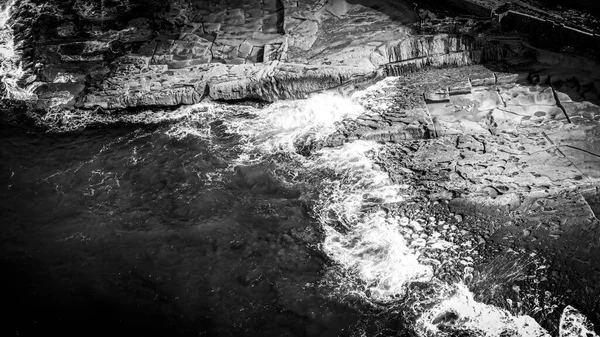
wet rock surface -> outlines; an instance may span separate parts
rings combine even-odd
[[[336,139],[372,139],[386,144],[375,159],[398,184],[413,187],[413,200],[424,215],[414,214],[408,218],[420,220],[408,234],[410,244],[426,246],[426,237],[436,236],[450,242],[472,247],[471,260],[462,260],[450,251],[432,255],[435,266],[444,265],[444,261],[457,261],[444,274],[468,279],[478,298],[515,311],[526,310],[539,320],[558,321],[560,308],[573,302],[598,321],[599,265],[594,257],[599,253],[597,206],[599,156],[597,138],[597,115],[600,110],[595,94],[588,93],[589,101],[579,100],[593,109],[577,112],[562,108],[561,96],[567,103],[570,97],[582,97],[580,92],[590,85],[579,85],[568,95],[558,69],[550,70],[531,65],[532,73],[511,72],[506,67],[502,73],[492,71],[493,67],[474,66],[453,71],[435,70],[402,77],[386,79],[354,98],[366,107],[367,112],[342,129]],[[514,259],[523,259],[524,274],[512,279],[496,280],[497,284],[514,284],[517,290],[504,292],[511,287],[488,288],[493,275],[505,275],[498,268],[505,264],[509,270]],[[537,293],[542,306],[533,307],[520,295]],[[487,273],[485,285],[477,284],[477,273]],[[451,95],[453,88],[445,86],[446,80],[462,88]],[[444,211],[428,220],[433,207]],[[571,81],[585,82],[585,75],[578,79],[573,72]],[[389,122],[391,114],[405,118]],[[418,100],[407,103],[403,94]]]
[[[28,63],[25,67],[37,85],[29,89],[37,98],[36,108],[101,109],[113,110],[159,106],[165,107],[196,103],[204,99],[223,100],[256,99],[266,101],[304,97],[310,93],[342,87],[348,89],[387,75],[400,75],[430,68],[446,68],[497,61],[524,55],[550,64],[569,63],[573,66],[597,60],[598,25],[594,15],[577,8],[561,11],[559,7],[524,1],[517,2],[461,0],[442,5],[432,0],[416,6],[406,1],[349,1],[343,0],[273,1],[144,1],[128,0],[97,3],[93,1],[55,1],[39,3],[35,0],[19,1],[11,7],[12,30],[21,43],[17,48]]]

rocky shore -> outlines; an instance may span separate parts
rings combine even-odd
[[[367,111],[356,119],[344,120],[327,139],[316,142],[310,139],[296,144],[299,152],[307,156],[316,149],[337,146],[357,140],[371,140],[386,144],[375,159],[396,183],[412,186],[412,199],[401,211],[407,238],[413,246],[424,245],[432,235],[476,253],[468,257],[454,256],[452,251],[432,252],[431,260],[451,262],[439,265],[449,277],[463,278],[479,300],[556,324],[565,305],[574,305],[590,318],[600,322],[600,158],[600,25],[598,7],[592,0],[572,5],[555,1],[454,0],[450,1],[339,0],[183,1],[104,0],[45,1],[25,0],[6,4],[4,37],[20,41],[1,53],[4,106],[26,104],[32,117],[42,120],[48,113],[89,114],[132,114],[153,108],[170,109],[202,102],[231,103],[296,99],[328,90],[351,97]],[[495,267],[512,259],[523,259],[524,271],[518,277],[494,281],[504,285],[496,292],[491,285]],[[534,294],[540,304],[522,294]]]

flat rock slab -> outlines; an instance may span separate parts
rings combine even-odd
[[[560,103],[553,87],[533,83],[531,74],[505,77],[517,81],[512,83],[497,83],[490,80],[497,77],[494,72],[480,66],[463,68],[426,71],[415,75],[388,78],[355,95],[355,100],[365,107],[366,112],[351,123],[346,123],[341,132],[349,139],[368,139],[388,143],[390,159],[383,153],[382,165],[389,168],[388,172],[399,181],[412,176],[412,183],[422,187],[423,192],[433,198],[463,198],[493,207],[504,207],[526,213],[538,210],[531,200],[538,200],[537,205],[556,205],[552,196],[562,195],[573,203],[573,207],[584,214],[584,218],[594,218],[578,192],[563,194],[569,191],[581,191],[600,184],[600,144],[598,140],[600,129],[593,120],[600,110],[599,106],[589,101]],[[468,92],[451,95],[446,83],[474,82],[471,78],[482,80]],[[574,115],[574,110],[579,112],[582,121],[570,121],[565,112]],[[560,74],[562,70],[547,70],[550,79],[554,73]],[[550,219],[556,212],[541,212]],[[521,78],[530,78],[528,84]],[[434,89],[439,95],[433,97]]]
[[[91,2],[87,12],[79,3],[75,12],[86,21],[96,16],[102,25],[82,25],[77,21],[61,22],[56,31],[47,32],[35,52],[39,61],[50,69],[83,77],[91,75],[95,80],[81,82],[86,86],[85,93],[64,105],[86,108],[122,109],[156,105],[187,104],[207,96],[221,100],[258,99],[267,101],[303,97],[307,94],[374,77],[382,71],[390,75],[408,74],[431,68],[460,67],[517,56],[525,50],[518,42],[504,43],[501,37],[490,38],[476,30],[485,26],[486,19],[468,19],[468,30],[456,30],[456,18],[438,19],[425,17],[411,5],[388,1],[357,3],[345,0],[327,1],[262,1],[257,3],[246,1],[192,1],[173,0],[167,8],[153,2],[147,8],[162,11],[121,21]],[[422,91],[425,101],[448,101],[452,95],[470,94],[473,87],[515,83],[528,79],[529,73],[493,71],[483,68],[467,67],[453,75],[452,69],[435,79],[418,81],[423,88],[411,84],[405,95],[411,97],[414,90]],[[579,83],[579,87],[592,89],[574,93],[568,78],[553,74],[552,85],[577,101],[581,97],[591,100],[600,85],[592,80]],[[497,2],[475,3],[469,0],[451,2],[468,12],[496,8]],[[429,34],[422,32],[423,22],[432,20],[440,28]],[[127,59],[146,59],[142,68],[121,61]],[[213,74],[210,69],[225,64],[228,74]],[[91,72],[99,65],[112,70]],[[288,64],[271,69],[273,61]],[[474,126],[464,125],[458,129],[475,130]],[[414,99],[407,98],[396,102],[402,105]],[[112,26],[104,25],[107,20],[116,20]],[[125,6],[122,13],[130,13],[132,8]],[[128,76],[137,69],[142,75]],[[176,75],[166,75],[165,67]],[[243,71],[235,65],[244,65]],[[57,7],[69,6],[65,2]]]

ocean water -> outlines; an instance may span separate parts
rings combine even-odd
[[[265,136],[230,132],[240,126],[236,122],[253,116],[231,117],[231,126],[203,106],[178,112],[158,113],[131,121],[117,118],[104,126],[86,116],[63,116],[59,122],[46,115],[46,129],[21,126],[2,125],[0,133],[0,201],[3,223],[1,228],[3,284],[10,294],[4,304],[11,308],[7,328],[10,335],[79,334],[83,325],[85,334],[146,333],[217,336],[261,335],[280,336],[348,334],[350,328],[357,320],[357,311],[324,296],[317,285],[327,259],[317,247],[322,237],[322,228],[311,214],[309,197],[317,197],[317,177],[293,170],[299,164],[283,152],[269,149],[251,150],[251,142],[259,146],[285,142],[248,138]],[[285,130],[271,135],[285,139]],[[241,112],[234,108],[225,112],[233,114]],[[292,134],[294,126],[283,125]]]
[[[11,307],[6,327],[12,335],[39,335],[54,332],[64,335],[86,334],[153,333],[164,335],[238,336],[243,335],[336,335],[348,329],[357,316],[352,309],[338,310],[339,305],[319,295],[316,287],[324,262],[323,254],[314,252],[320,229],[300,198],[303,188],[278,177],[270,158],[237,164],[239,137],[224,134],[207,137],[202,133],[208,125],[149,125],[119,125],[91,128],[65,133],[48,133],[41,130],[3,125],[0,132],[1,169],[2,263],[4,289],[8,291],[7,307]]]

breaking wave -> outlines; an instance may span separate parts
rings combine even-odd
[[[30,74],[27,70],[27,65],[20,54],[21,47],[21,43],[15,38],[13,30],[15,10],[18,0],[7,0],[0,8],[0,81],[2,85],[0,92],[1,99],[9,99],[27,101],[38,97],[32,92],[41,84],[35,81],[35,75]]]
[[[508,310],[476,301],[473,294],[463,282],[443,282],[436,273],[440,262],[426,258],[428,251],[445,251],[450,252],[449,259],[456,258],[469,249],[443,239],[438,235],[428,235],[424,229],[429,224],[421,219],[411,219],[388,211],[396,204],[405,202],[410,196],[410,186],[395,185],[371,158],[382,146],[370,141],[355,141],[336,148],[325,148],[311,152],[310,156],[301,156],[303,143],[317,143],[335,131],[338,123],[358,117],[365,110],[350,99],[321,93],[304,101],[279,102],[263,110],[256,110],[241,118],[226,119],[226,124],[231,132],[243,135],[242,150],[237,165],[249,164],[279,153],[293,156],[296,166],[309,173],[328,172],[320,182],[320,195],[313,208],[314,215],[323,227],[324,239],[320,248],[333,262],[321,283],[330,295],[342,300],[348,296],[361,298],[374,307],[381,309],[401,303],[404,307],[422,308],[413,310],[417,314],[410,324],[418,336],[443,336],[462,331],[479,336],[550,336],[532,317],[525,315],[513,315]],[[415,284],[430,289],[425,297],[411,294]],[[464,277],[472,277],[472,259],[462,264]],[[364,331],[355,333],[364,336]]]
[[[303,147],[310,146],[317,144],[335,131],[339,123],[346,119],[356,118],[363,112],[363,108],[351,101],[338,96],[321,94],[313,96],[307,100],[279,101],[263,109],[249,111],[240,118],[226,119],[226,124],[231,132],[242,136],[243,140],[240,145],[244,153],[260,158],[270,154],[281,153],[291,153],[302,152]]]

